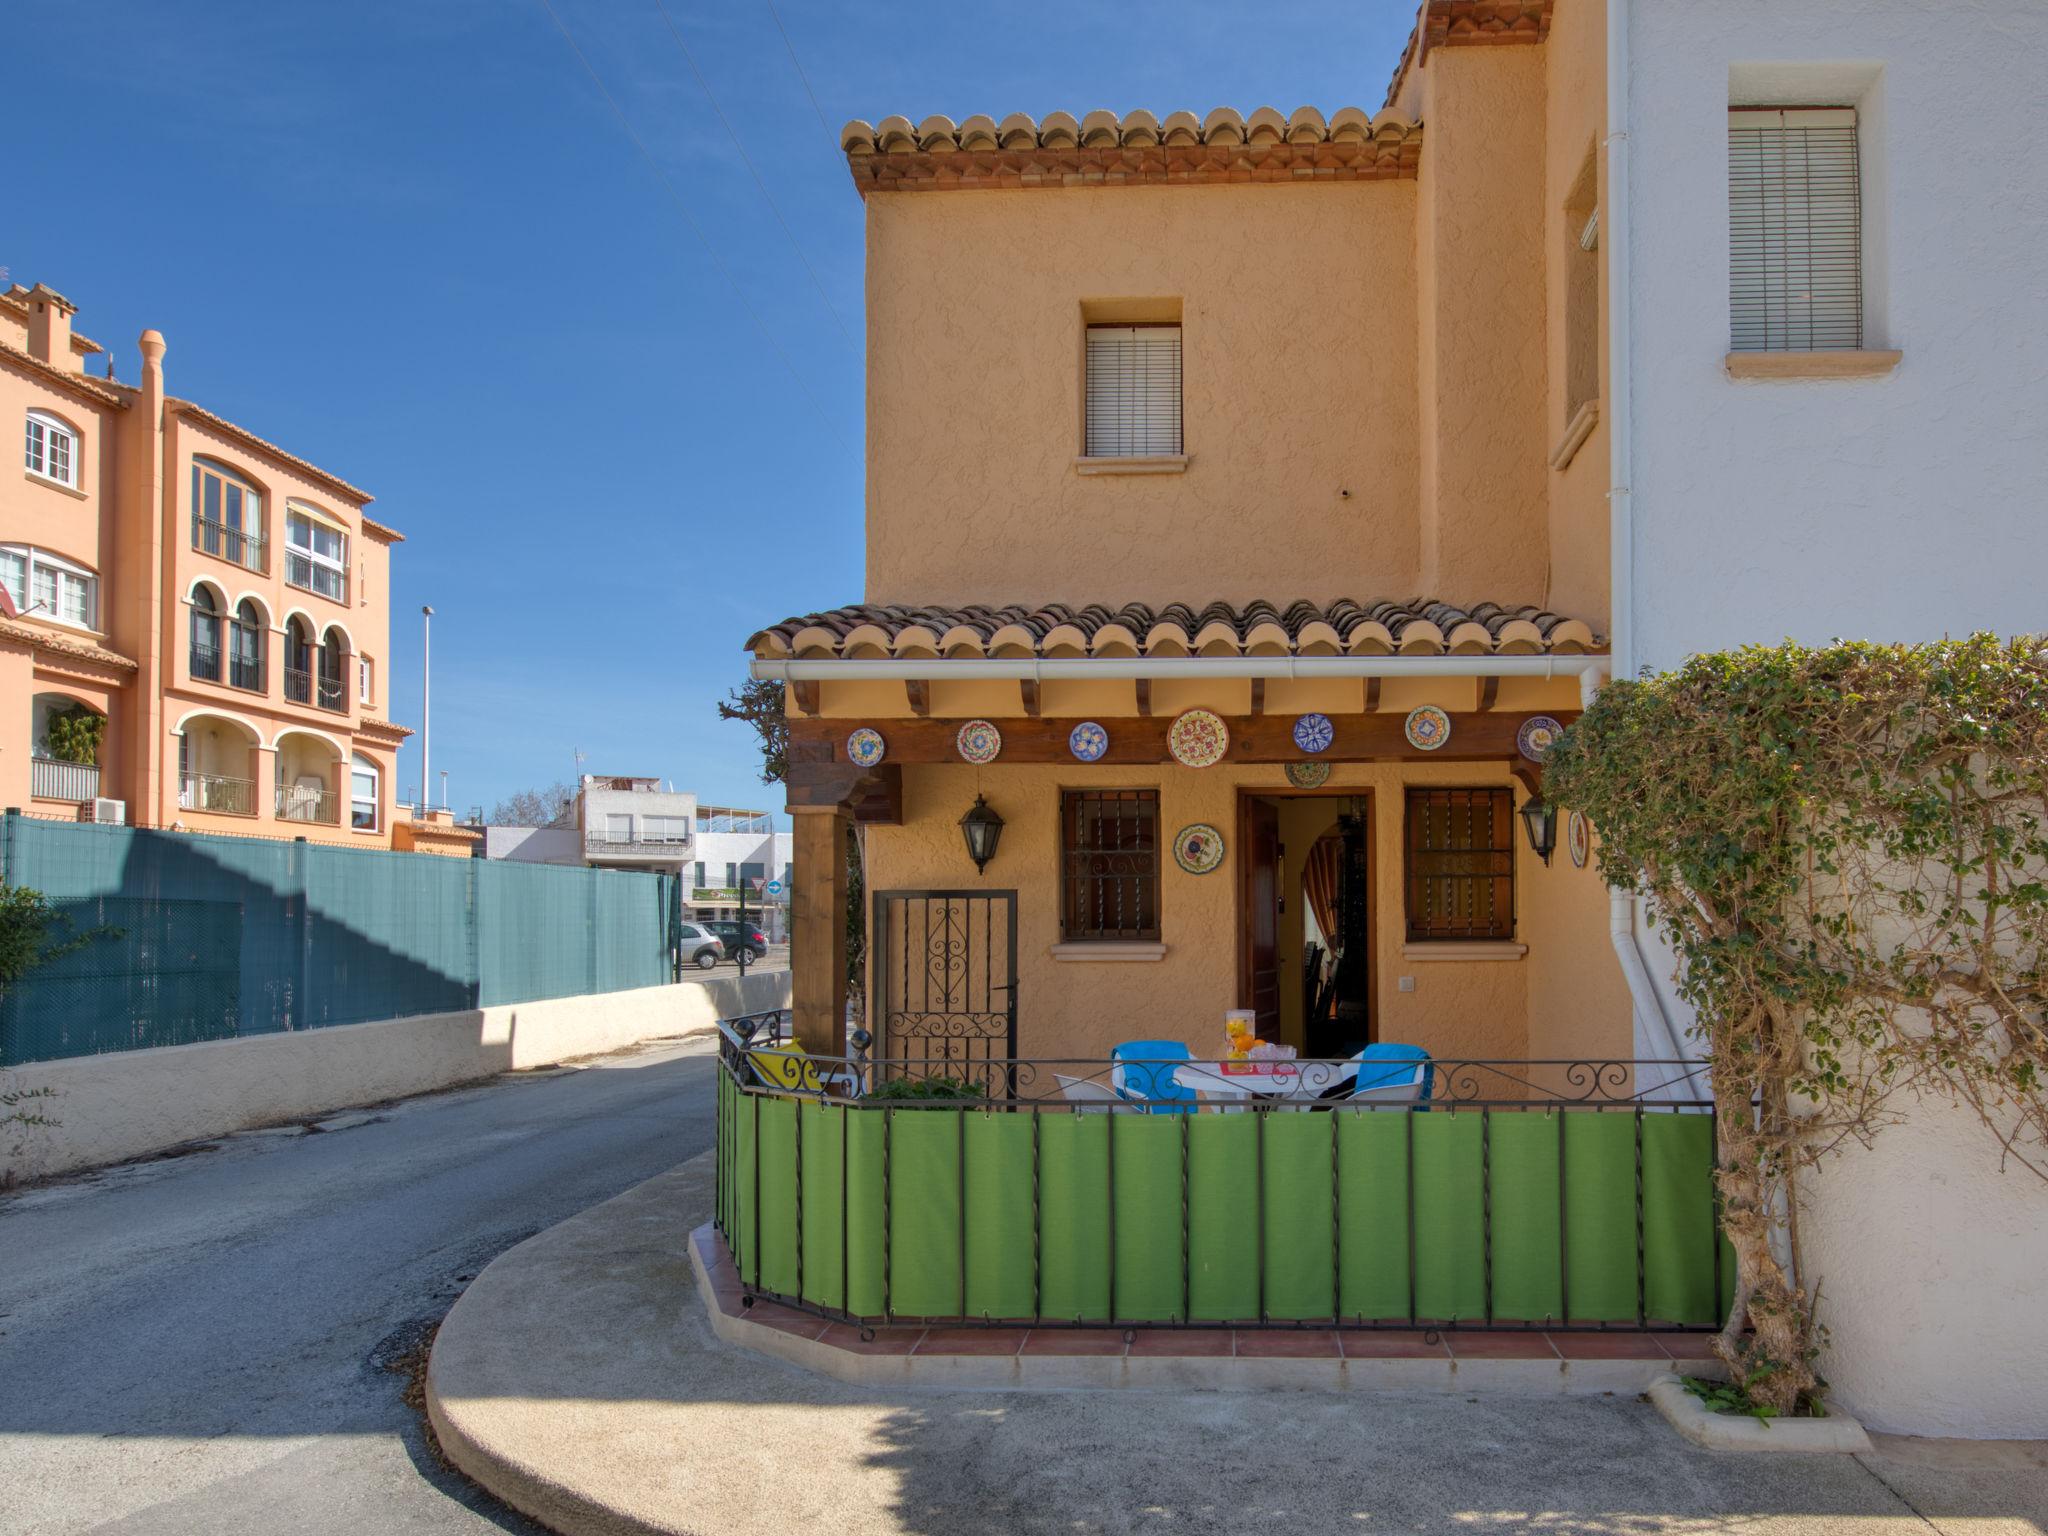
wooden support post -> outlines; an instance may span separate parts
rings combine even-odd
[[[790,806],[793,822],[791,916],[792,1024],[797,1039],[806,1051],[834,1056],[845,1055],[846,979],[846,851],[849,820],[840,806]]]
[[[1262,716],[1265,712],[1265,698],[1266,680],[1262,678],[1253,678],[1251,684],[1250,714],[1254,717]]]
[[[1038,718],[1041,714],[1041,699],[1040,684],[1035,679],[1020,679],[1021,706],[1028,717]]]

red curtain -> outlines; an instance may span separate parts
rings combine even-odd
[[[1310,850],[1303,872],[1303,887],[1317,925],[1323,936],[1325,949],[1333,951],[1339,934],[1337,907],[1342,859],[1342,841],[1334,831],[1321,836]]]

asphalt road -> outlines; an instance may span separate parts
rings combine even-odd
[[[525,1532],[539,1530],[435,1464],[395,1370],[484,1264],[518,1241],[712,1146],[714,1047],[705,1037],[605,1057],[574,1070],[504,1077],[486,1086],[406,1101],[363,1117],[331,1116],[326,1131],[240,1134],[200,1150],[0,1197],[0,1533],[150,1532],[150,1536]]]

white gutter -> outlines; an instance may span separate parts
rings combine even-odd
[[[1294,679],[1493,677],[1563,678],[1607,671],[1609,659],[1605,654],[1573,653],[1552,655],[1463,656],[1320,656],[972,658],[755,659],[749,670],[755,680],[804,681],[955,680]]]

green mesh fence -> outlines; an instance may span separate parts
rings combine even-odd
[[[1514,1106],[1152,1115],[828,1104],[742,1090],[723,1072],[718,1100],[718,1216],[744,1280],[763,1290],[862,1318],[941,1318],[1078,1323],[1414,1322],[1471,1326],[1719,1327],[1733,1284],[1733,1256],[1718,1232],[1712,1176],[1713,1124],[1702,1108]]]
[[[92,941],[35,969],[0,999],[0,1065],[359,1022],[660,984],[674,979],[670,939],[680,910],[674,877],[619,871],[526,865],[8,817],[0,818],[0,880],[42,891],[73,934],[98,933]]]

